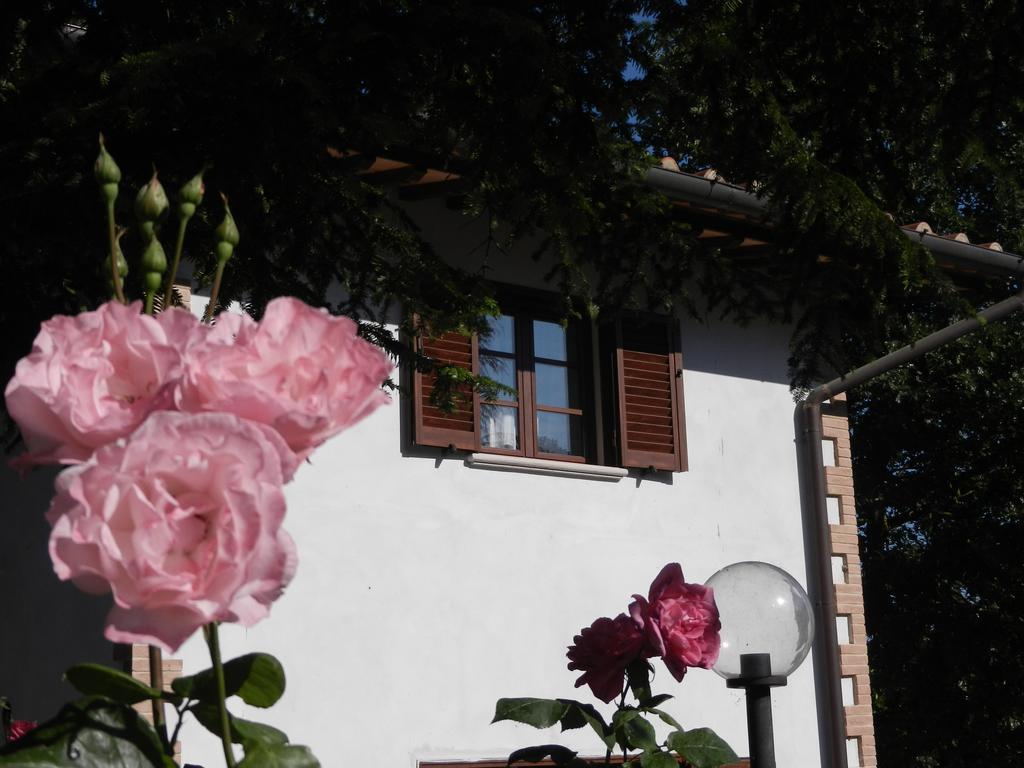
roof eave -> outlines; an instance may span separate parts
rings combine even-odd
[[[715,179],[710,179],[661,167],[651,167],[644,178],[647,185],[662,192],[671,199],[678,200],[701,209],[719,211],[728,216],[739,216],[761,223],[770,223],[770,211],[768,201],[742,187]],[[1024,271],[1024,257],[1014,254],[911,229],[899,228],[906,237],[919,243],[931,252],[939,265],[963,272],[973,272],[1009,277],[1019,277]]]

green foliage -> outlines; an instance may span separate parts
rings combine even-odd
[[[638,749],[646,752],[658,749],[657,737],[653,726],[645,719],[640,711],[629,707],[620,707],[612,718],[612,726],[617,742],[623,750]]]
[[[523,723],[538,728],[544,728],[552,726],[559,722],[570,710],[569,705],[559,700],[532,698],[502,698],[497,701],[495,713],[491,723],[507,720]]]
[[[857,485],[877,743],[881,766],[972,766],[982,754],[986,766],[1014,766],[1024,752],[1024,710],[1019,683],[1024,676],[1020,647],[1024,640],[1024,571],[1019,554],[1024,547],[1024,406],[1024,322],[1019,316],[986,326],[982,330],[864,387],[851,402],[855,480]],[[923,305],[911,317],[893,321],[893,337],[910,340],[957,318],[947,305]]]
[[[694,768],[717,768],[724,764],[737,761],[738,757],[732,749],[719,737],[711,730],[707,728],[697,728],[684,732],[680,730],[672,733],[668,739],[668,747],[683,758]]]
[[[238,695],[245,703],[258,707],[269,707],[276,703],[284,693],[286,681],[282,664],[273,655],[262,653],[250,653],[223,663],[227,697]],[[216,701],[216,686],[213,668],[189,676],[179,677],[172,682],[172,690],[183,698],[210,701]]]
[[[100,664],[86,663],[73,666],[65,672],[65,679],[81,693],[88,695],[103,695],[123,704],[133,704],[159,697],[161,693],[156,689],[143,683],[129,674]]]
[[[229,737],[232,743],[242,744],[247,752],[258,745],[265,744],[275,745],[289,743],[289,738],[285,733],[271,726],[235,717],[229,714]],[[189,707],[189,710],[204,727],[218,737],[222,736],[219,712],[215,702],[200,702]]]
[[[563,746],[554,744],[548,744],[514,750],[508,757],[508,764],[519,761],[532,762],[540,762],[549,758],[557,765],[562,766],[572,762],[578,753]]]
[[[606,748],[611,749],[615,744],[615,735],[598,710],[592,705],[566,699],[558,699],[560,703],[567,705],[568,709],[561,719],[560,723],[563,731],[584,727],[589,724],[601,740]]]
[[[58,715],[0,750],[0,765],[21,768],[53,768],[63,766],[72,768],[176,768],[172,758],[164,754],[156,731],[129,706],[101,696],[88,696],[65,705]]]

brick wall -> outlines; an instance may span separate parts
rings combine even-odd
[[[825,468],[830,523],[831,545],[840,646],[841,672],[843,679],[844,709],[850,767],[874,768],[877,764],[875,748],[867,650],[866,631],[859,552],[849,429],[845,395],[839,395],[822,407],[822,427],[824,439],[833,443],[831,452],[826,448],[824,455],[834,457],[833,465]]]
[[[140,681],[148,685],[151,683],[149,664],[149,648],[147,644],[135,643],[137,644],[116,646],[115,655],[115,660],[119,662],[124,670]],[[163,657],[162,664],[163,690],[170,691],[171,682],[182,674],[182,661],[178,659]],[[153,723],[151,702],[146,701],[133,706],[148,722]],[[165,719],[168,723],[169,728],[173,729],[176,722],[176,716],[171,709],[165,706]],[[180,743],[175,742],[175,758],[180,764]]]

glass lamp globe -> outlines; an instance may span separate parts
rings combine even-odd
[[[706,586],[712,587],[721,618],[721,650],[713,670],[726,679],[739,677],[741,673],[740,655],[750,653],[769,653],[771,658],[771,675],[789,676],[804,660],[812,644],[814,625],[811,602],[800,584],[787,572],[768,563],[749,561],[731,564],[707,579]]]

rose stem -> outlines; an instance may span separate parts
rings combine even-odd
[[[617,706],[617,710],[622,710],[624,707],[628,689],[629,691],[628,678],[624,683],[622,694]],[[605,759],[605,766],[610,765],[612,753],[612,748],[608,746]],[[625,751],[624,756],[625,758]]]
[[[219,261],[215,275],[214,281],[211,292],[209,302],[204,313],[203,322],[209,324],[212,320],[214,311],[220,288],[226,261]]]
[[[174,256],[171,269],[168,274],[168,281],[164,296],[163,307],[164,310],[169,309],[172,301],[174,280],[177,274],[183,250],[183,245],[188,219],[184,217],[180,219]]]
[[[148,646],[149,656],[150,685],[158,691],[163,691],[163,672],[162,653],[160,648],[152,645]],[[169,750],[167,754],[173,754],[173,750],[169,744],[163,706],[163,700],[159,696],[151,699],[154,726],[164,746]]]
[[[221,726],[221,737],[227,768],[237,768],[231,744],[230,726],[226,704],[226,689],[224,673],[219,643],[218,626],[216,622],[210,622],[206,627],[206,637],[211,657],[215,677]]]
[[[114,214],[114,202],[110,200],[107,204],[108,235],[110,247],[110,258],[112,282],[114,289],[116,299],[122,303],[126,303],[125,297],[122,289],[116,254],[117,248],[117,241]]]

